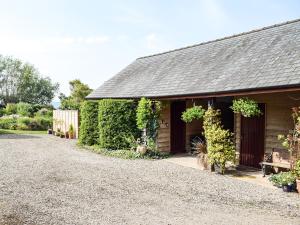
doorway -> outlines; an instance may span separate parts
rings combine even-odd
[[[186,125],[184,121],[182,121],[181,117],[182,113],[186,110],[186,102],[184,101],[176,101],[171,103],[171,153],[175,154],[178,153],[182,153],[186,152]]]
[[[259,104],[259,107],[263,115],[252,117],[245,117],[241,116],[241,139],[240,160],[240,164],[246,166],[255,167],[259,167],[259,162],[263,161],[264,153],[265,128],[265,104]]]

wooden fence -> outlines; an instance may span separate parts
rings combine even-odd
[[[53,131],[58,131],[58,129],[64,133],[68,131],[71,124],[73,125],[75,133],[75,137],[78,138],[79,130],[79,114],[78,110],[54,110],[53,113]]]

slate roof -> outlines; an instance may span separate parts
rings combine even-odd
[[[194,95],[212,94],[228,92],[239,92],[245,90],[293,86],[300,86],[300,19],[291,21],[236,35],[166,52],[139,58],[93,92],[87,97],[88,99],[117,98],[160,97]]]

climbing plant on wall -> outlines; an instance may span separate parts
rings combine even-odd
[[[149,99],[145,98],[141,98],[141,99],[138,104],[136,116],[137,125],[140,130],[145,131],[146,129],[146,134],[147,138],[154,140],[155,140],[157,135],[157,131],[159,127],[159,120],[161,109],[161,102],[159,101],[153,101]]]

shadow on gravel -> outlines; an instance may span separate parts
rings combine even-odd
[[[0,137],[0,139],[38,139],[42,137],[30,135],[16,134],[1,134]]]

